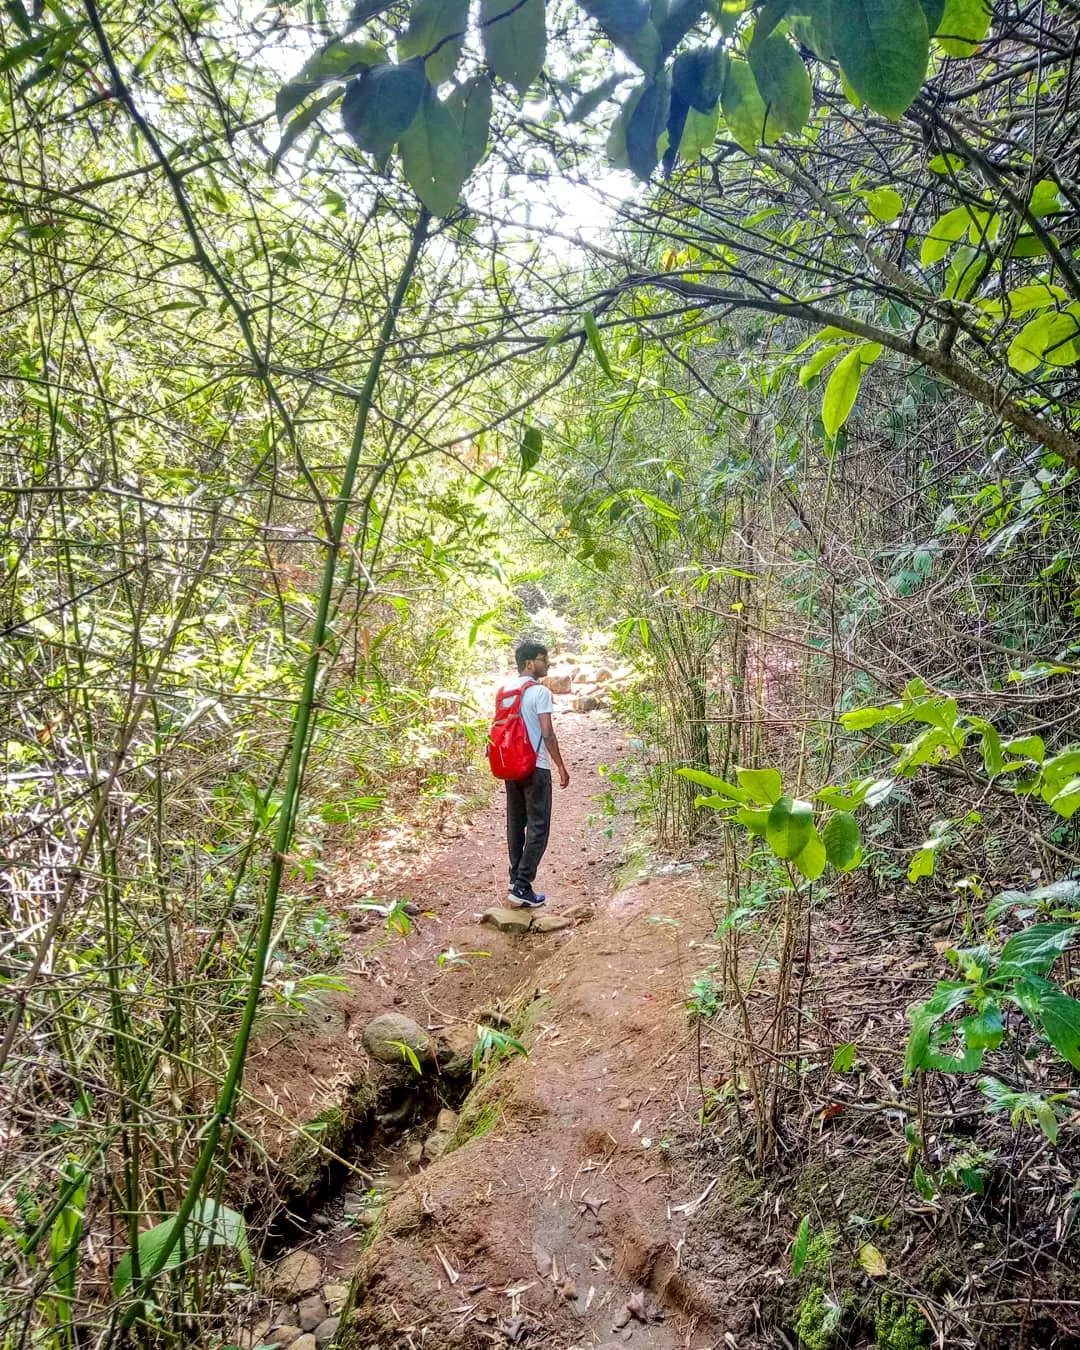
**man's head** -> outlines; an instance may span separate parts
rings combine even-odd
[[[547,648],[542,644],[533,640],[525,640],[518,645],[515,651],[515,658],[517,669],[519,674],[532,676],[538,679],[543,678],[547,673],[549,663]]]

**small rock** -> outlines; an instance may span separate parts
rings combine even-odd
[[[341,1319],[335,1316],[326,1319],[315,1329],[314,1334],[315,1343],[319,1350],[323,1350],[336,1336]]]
[[[410,901],[402,904],[401,908],[404,913],[411,917],[419,917],[421,913],[420,906]]]
[[[267,1273],[266,1286],[271,1294],[286,1300],[307,1294],[319,1286],[322,1274],[320,1262],[311,1252],[293,1251],[273,1264]]]
[[[481,915],[480,924],[489,923],[504,932],[515,932],[522,933],[528,931],[532,924],[533,912],[522,909],[492,908],[487,910]]]
[[[438,1113],[436,1121],[436,1131],[444,1133],[451,1133],[456,1129],[459,1122],[459,1114],[454,1110],[447,1108],[442,1108]]]
[[[422,1161],[427,1162],[433,1162],[444,1154],[452,1137],[452,1132],[444,1132],[436,1130],[424,1142],[422,1152]]]
[[[407,1163],[411,1166],[419,1166],[423,1158],[423,1150],[424,1146],[422,1141],[414,1141],[409,1144],[406,1156]]]
[[[295,1340],[292,1344],[291,1350],[318,1350],[316,1339],[313,1334],[308,1333],[302,1335]]]
[[[355,1216],[355,1220],[361,1227],[368,1228],[373,1228],[379,1223],[380,1215],[380,1210],[375,1207],[367,1207],[357,1212]]]
[[[550,674],[541,681],[553,694],[567,694],[571,692],[572,680],[570,673],[561,673],[559,674]]]
[[[268,1333],[275,1345],[282,1347],[292,1347],[303,1334],[301,1328],[290,1324],[274,1328]]]
[[[595,672],[595,682],[600,683],[611,680],[613,677],[611,671],[606,668],[602,667]]]
[[[572,920],[564,915],[537,915],[534,911],[497,908],[487,910],[481,915],[480,923],[490,923],[501,931],[520,934],[531,932],[543,934],[559,931],[572,926]]]
[[[313,1294],[301,1300],[298,1310],[298,1322],[301,1330],[307,1332],[312,1331],[328,1317],[328,1310],[320,1294]]]
[[[408,1058],[402,1053],[401,1044],[408,1046],[421,1063],[434,1063],[434,1050],[431,1037],[412,1019],[400,1013],[384,1013],[373,1018],[365,1026],[362,1039],[365,1048],[372,1057],[385,1064],[401,1064]]]
[[[461,1023],[452,1027],[437,1038],[437,1051],[440,1073],[444,1076],[452,1078],[464,1077],[471,1072],[473,1051],[476,1037],[474,1028],[467,1023]]]
[[[573,701],[572,707],[575,712],[582,713],[587,713],[598,709],[600,705],[599,699],[594,696],[578,696]]]
[[[314,1212],[311,1216],[311,1222],[313,1227],[320,1231],[325,1231],[331,1227],[331,1221],[328,1216],[320,1212]]]
[[[591,920],[595,915],[595,907],[588,903],[584,903],[576,905],[565,911],[566,917],[576,922],[585,922]]]
[[[633,1109],[633,1101],[628,1097],[620,1097],[615,1104],[615,1108],[620,1111],[629,1111]]]
[[[349,1286],[344,1283],[329,1283],[324,1286],[322,1291],[324,1300],[332,1317],[336,1316],[342,1311],[348,1298]]]
[[[566,915],[547,914],[534,917],[531,931],[546,934],[564,930],[572,927],[572,920]]]

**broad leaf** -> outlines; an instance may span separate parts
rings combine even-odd
[[[1028,323],[1012,341],[1008,349],[1007,357],[1010,367],[1021,373],[1031,373],[1041,364],[1056,366],[1068,366],[1080,360],[1080,302],[1061,312],[1044,313]]]
[[[653,75],[658,71],[662,58],[662,47],[660,34],[650,15],[650,7],[646,0],[581,0],[581,7],[600,23],[606,35],[646,74]]]
[[[445,99],[445,106],[455,118],[460,129],[466,178],[486,155],[492,107],[492,89],[489,79],[484,75],[476,75],[454,89]]]
[[[544,0],[481,0],[480,17],[484,54],[493,71],[511,84],[523,95],[540,74],[545,60],[547,39]]]
[[[937,40],[945,51],[951,55],[961,57],[971,56],[988,33],[990,23],[991,7],[987,0],[946,0],[941,20],[934,32]]]
[[[843,811],[837,811],[829,818],[822,832],[822,841],[825,847],[827,859],[838,871],[845,872],[851,870],[859,864],[862,856],[861,835],[858,823],[852,815]]]
[[[736,767],[736,775],[740,784],[750,795],[755,802],[770,806],[779,799],[782,793],[782,779],[779,771],[771,768],[760,769],[740,768]]]
[[[280,89],[275,100],[275,110],[279,123],[323,84],[333,80],[341,81],[377,65],[388,63],[388,54],[382,44],[372,41],[334,41],[310,57],[296,77]]]
[[[742,59],[732,59],[728,66],[721,97],[721,107],[724,120],[732,136],[743,149],[752,153],[761,143],[772,144],[779,137],[780,129],[775,121],[767,118],[767,111],[749,64]]]
[[[683,767],[676,770],[677,775],[700,786],[706,787],[736,803],[745,803],[749,799],[746,791],[714,775],[702,770],[687,767]]]
[[[882,187],[866,194],[865,199],[867,207],[874,219],[881,223],[887,223],[896,219],[904,209],[904,199],[894,188]]]
[[[468,13],[468,0],[413,0],[408,29],[398,44],[398,53],[404,59],[427,56],[425,67],[427,77],[433,86],[438,86],[451,78],[458,63],[463,46]]]
[[[214,1247],[230,1247],[236,1250],[249,1277],[252,1273],[245,1221],[239,1213],[213,1200],[204,1200],[196,1205],[188,1219],[182,1239],[173,1246],[161,1269],[172,1269]],[[172,1237],[176,1223],[175,1216],[140,1233],[138,1243],[140,1273],[144,1275],[159,1268],[160,1255]],[[127,1252],[119,1261],[113,1279],[113,1296],[119,1299],[131,1287],[133,1273],[131,1252]]]
[[[813,881],[818,879],[824,871],[827,860],[825,849],[820,837],[815,829],[811,828],[810,836],[803,848],[798,854],[793,856],[792,861],[800,873],[808,880]]]
[[[793,859],[800,854],[810,839],[813,828],[813,808],[812,803],[782,795],[771,807],[767,820],[766,839],[775,854],[782,859]]]
[[[929,54],[929,35],[926,17],[917,0],[831,0],[830,29],[833,45],[846,79],[857,95],[871,108],[894,120],[898,119],[915,99],[926,76]]]
[[[1060,955],[1071,946],[1080,930],[1080,924],[1068,922],[1056,922],[1033,925],[1009,939],[1002,950],[996,976],[1001,977],[1019,975],[1046,975]]]
[[[670,102],[669,84],[665,77],[655,81],[647,81],[626,126],[625,136],[627,159],[630,168],[639,179],[647,182],[659,163],[658,140],[667,127]]]
[[[541,457],[543,446],[542,432],[536,427],[530,427],[525,430],[520,448],[521,466],[520,475],[522,477],[534,467]]]
[[[987,999],[979,1011],[961,1020],[960,1025],[967,1047],[972,1050],[983,1051],[997,1048],[1001,1043],[1004,1033],[1004,1022],[1000,1005],[994,999]]]
[[[840,342],[822,347],[805,363],[799,368],[798,381],[801,386],[806,387],[820,374],[822,370],[840,354],[848,349],[849,344],[845,342]]]
[[[1041,994],[1039,1001],[1039,1019],[1048,1038],[1062,1057],[1075,1068],[1080,1069],[1080,1002],[1056,988]]]
[[[848,1073],[853,1067],[855,1062],[857,1047],[855,1042],[847,1042],[838,1046],[835,1051],[832,1062],[832,1071],[838,1073]]]
[[[438,98],[428,85],[419,113],[400,141],[402,165],[407,180],[422,202],[433,215],[446,216],[455,211],[468,171],[461,129],[453,113]]]
[[[746,828],[752,836],[764,839],[766,832],[769,813],[764,810],[757,810],[747,807],[742,807],[736,813],[735,820]]]
[[[401,65],[386,64],[370,68],[347,86],[342,107],[342,119],[347,134],[361,149],[379,157],[389,154],[395,145],[416,119],[429,86],[426,79],[422,60],[414,60]]]
[[[880,345],[875,343],[864,343],[854,349],[838,363],[827,384],[822,407],[822,420],[827,434],[834,437],[849,417],[859,390],[863,369],[877,359],[881,351]]]
[[[750,65],[761,97],[766,106],[768,119],[784,132],[799,133],[809,120],[812,98],[810,80],[802,60],[791,42],[779,33],[774,33],[761,43],[752,42],[749,54]]]

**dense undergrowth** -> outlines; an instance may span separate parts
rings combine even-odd
[[[705,1134],[743,1159],[762,1200],[783,1188],[791,1299],[776,1314],[803,1344],[1070,1344],[1073,1328],[1080,1019],[1071,950],[1080,925],[1077,579],[1077,14],[1075,4],[824,3],[487,4],[477,18],[452,0],[293,9],[181,3],[161,9],[12,1],[3,12],[0,264],[3,777],[0,781],[0,1310],[4,1345],[189,1344],[213,1321],[256,1238],[228,1202],[252,1029],[332,989],[347,916],[328,911],[320,884],[329,846],[443,806],[484,734],[474,685],[525,628],[556,643],[577,626],[604,627],[641,679],[619,699],[645,767],[612,770],[667,848],[703,839],[724,858],[716,915],[723,958],[688,993],[717,1050],[700,1103]],[[853,1198],[865,1157],[879,1173]]]

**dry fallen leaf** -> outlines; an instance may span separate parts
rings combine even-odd
[[[886,1276],[888,1272],[885,1258],[879,1250],[871,1244],[867,1243],[862,1246],[859,1253],[859,1262],[863,1269],[872,1277],[879,1278]]]

